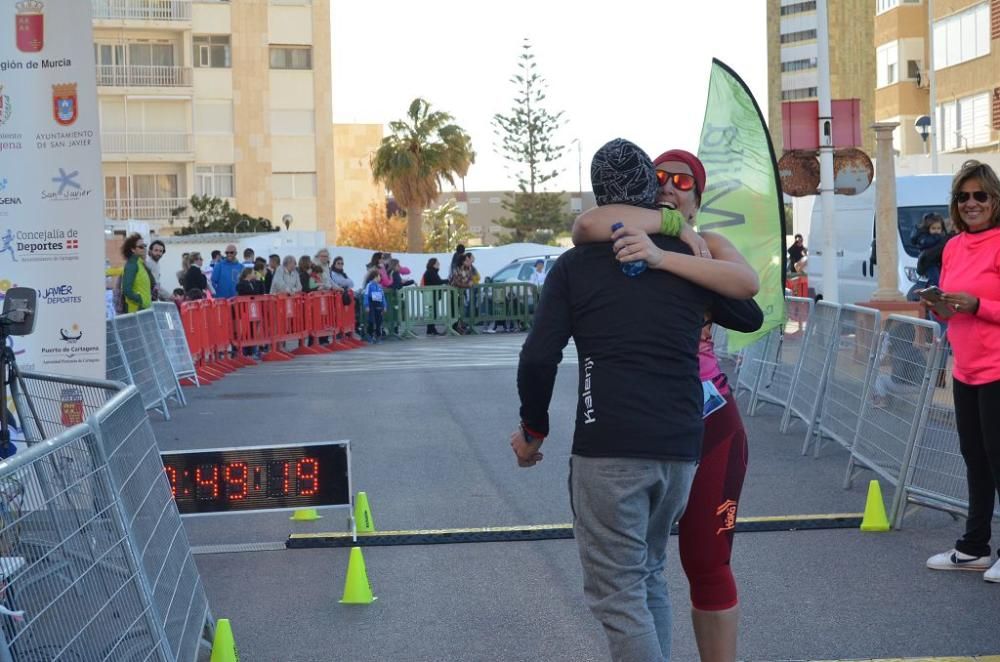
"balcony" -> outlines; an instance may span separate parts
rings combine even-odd
[[[187,155],[193,160],[193,136],[189,133],[168,133],[146,132],[139,133],[109,132],[101,132],[102,150],[103,154],[166,155]]]
[[[192,18],[192,0],[92,0],[93,19],[97,21],[108,20],[155,22],[190,22]]]
[[[190,87],[192,83],[192,71],[191,67],[144,65],[97,65],[97,86],[102,87]]]
[[[107,220],[118,221],[135,220],[167,222],[172,218],[171,211],[179,207],[185,207],[189,204],[187,198],[147,198],[125,199],[113,199],[107,198],[105,202],[105,216]]]

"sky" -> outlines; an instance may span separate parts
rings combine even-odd
[[[590,190],[589,165],[592,154],[607,141],[620,136],[641,145],[653,158],[673,146],[697,151],[712,57],[719,58],[740,74],[767,114],[766,4],[764,0],[617,0],[600,4],[554,0],[510,0],[497,4],[454,0],[331,0],[333,56],[333,118],[336,123],[383,123],[404,118],[411,99],[423,96],[434,110],[446,111],[471,137],[477,157],[465,181],[466,191],[507,190],[516,187],[516,176],[507,170],[490,121],[496,113],[510,114],[517,89],[509,81],[516,72],[523,38],[531,39],[538,73],[547,80],[546,108],[551,112],[563,111],[565,121],[556,138],[568,148],[557,166],[562,171],[549,190]]]

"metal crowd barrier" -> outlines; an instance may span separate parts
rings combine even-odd
[[[146,409],[159,411],[167,421],[170,417],[167,400],[173,391],[171,381],[176,388],[176,382],[171,371],[169,380],[165,374],[157,374],[157,367],[162,371],[163,366],[155,366],[149,354],[147,344],[136,313],[117,316],[108,322],[108,349],[107,378],[121,381],[122,376],[127,373],[129,379],[123,383],[136,385]],[[125,364],[126,370],[122,370],[119,360]]]
[[[153,302],[153,309],[154,315],[161,339],[174,375],[178,381],[186,379],[200,386],[195,363],[187,339],[184,327],[179,310],[175,304],[167,302]],[[183,391],[180,395],[183,399]]]
[[[743,391],[749,392],[752,399],[764,372],[765,364],[774,362],[779,350],[781,339],[781,328],[775,328],[755,342],[743,348],[739,354],[737,364],[736,390],[734,396]],[[748,415],[754,415],[751,410]]]
[[[965,515],[968,510],[968,493],[965,463],[960,453],[953,397],[951,367],[952,356],[950,344],[942,338],[937,354],[937,360],[927,384],[923,416],[913,442],[901,496],[902,503],[897,507],[894,524],[897,528],[901,525],[907,502]]]
[[[403,327],[403,333],[408,336],[415,337],[419,328],[431,325],[437,326],[442,325],[440,332],[453,335],[457,335],[453,327],[458,318],[453,305],[454,301],[450,293],[451,288],[444,286],[423,286],[419,287],[406,287],[398,292],[401,299],[401,308],[404,312]]]
[[[15,616],[3,616],[0,627],[0,662],[56,660],[192,662],[210,646],[214,627],[207,598],[165,476],[153,432],[139,391],[133,386],[24,372],[26,392],[14,393],[15,408],[30,446],[0,464],[0,603]]]
[[[869,373],[862,403],[860,421],[851,447],[844,485],[850,488],[858,464],[867,468],[898,489],[889,518],[894,521],[898,517],[907,464],[917,432],[926,413],[924,406],[928,383],[935,368],[935,356],[940,332],[937,323],[894,314],[889,316],[884,326],[872,368]],[[931,343],[921,342],[921,332],[932,339]]]
[[[787,408],[792,386],[795,378],[814,304],[812,299],[797,297],[785,297],[788,316],[778,340],[772,357],[770,351],[761,361],[762,365],[751,398],[749,409],[750,415],[754,415],[760,402],[770,403],[783,408]]]
[[[836,304],[819,301],[810,315],[805,337],[799,353],[799,361],[790,388],[788,400],[780,425],[781,432],[786,434],[793,416],[805,421],[808,426],[817,418],[821,405],[830,355],[838,341],[838,326],[841,307]]]

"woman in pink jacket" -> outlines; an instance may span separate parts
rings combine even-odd
[[[938,315],[949,320],[947,334],[953,350],[953,388],[956,420],[961,452],[967,468],[969,508],[965,532],[952,550],[932,556],[926,563],[929,568],[937,570],[964,570],[985,571],[984,580],[1000,583],[1000,561],[994,561],[990,551],[991,521],[1000,488],[1000,181],[991,167],[976,161],[967,161],[953,179],[950,213],[959,234],[948,242],[943,253],[940,287],[943,293],[934,308]]]

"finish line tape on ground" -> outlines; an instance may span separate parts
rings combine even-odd
[[[357,534],[357,541],[347,532],[291,534],[286,543],[286,547],[292,549],[335,547],[348,547],[360,544],[366,546],[416,545],[553,540],[573,538],[572,523],[557,524],[497,527],[414,530],[383,531]],[[738,518],[735,525],[735,531],[740,533],[859,528],[862,520],[862,513],[831,514]]]

